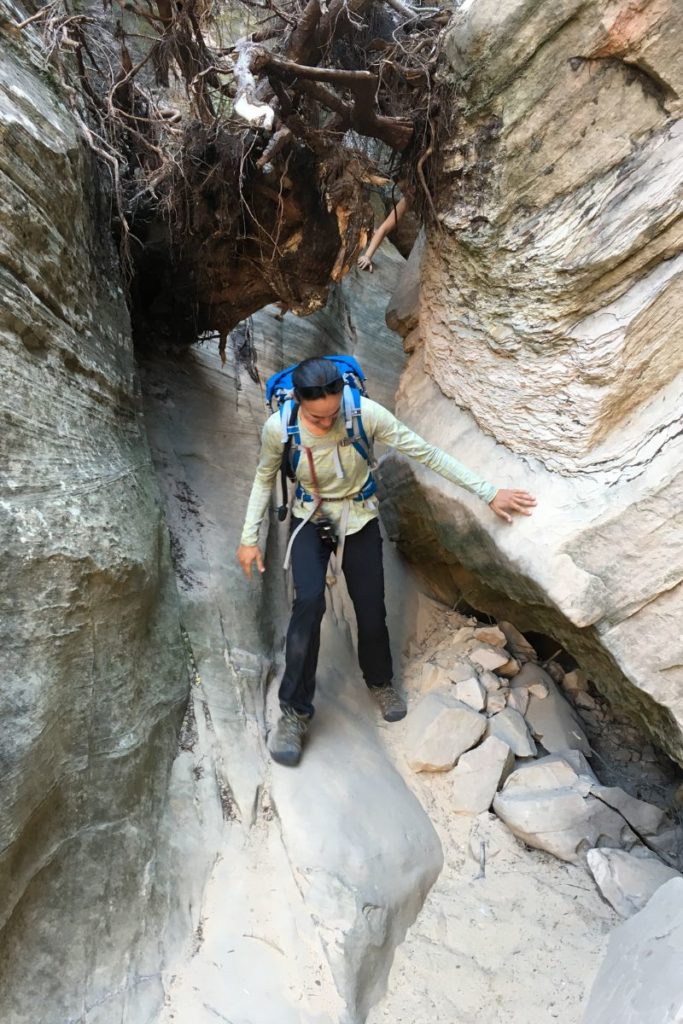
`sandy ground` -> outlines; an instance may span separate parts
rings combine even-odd
[[[396,767],[425,808],[442,842],[444,866],[417,919],[396,953],[385,998],[370,1011],[366,1024],[560,1024],[579,1024],[590,987],[605,952],[610,932],[621,920],[602,899],[587,871],[526,847],[491,813],[475,816],[453,814],[450,805],[451,776],[447,773],[415,773],[405,764],[402,741],[404,724],[380,724],[387,751]],[[410,587],[409,576],[390,544],[385,555],[390,623],[394,632],[401,628],[396,597]],[[485,869],[481,878],[481,842],[485,842]]]

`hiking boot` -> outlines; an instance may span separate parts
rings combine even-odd
[[[299,714],[291,708],[285,708],[278,722],[272,739],[269,746],[272,759],[281,765],[294,766],[298,764],[301,757],[303,738],[310,722],[310,716]]]
[[[370,688],[370,692],[381,710],[385,721],[394,722],[401,720],[406,716],[407,712],[406,703],[391,685],[387,685],[383,687],[374,687]]]

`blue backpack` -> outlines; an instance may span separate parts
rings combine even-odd
[[[280,413],[283,453],[281,467],[282,503],[278,510],[278,518],[281,522],[286,518],[288,510],[287,479],[295,481],[297,468],[303,448],[298,421],[298,405],[295,400],[292,375],[298,363],[271,376],[266,383],[266,404],[272,411],[275,400]],[[366,395],[365,376],[359,362],[351,355],[323,356],[337,366],[344,382],[342,401],[347,437],[344,443],[352,445],[368,464],[369,471],[365,486],[353,500],[365,501],[375,493],[377,486],[372,470],[377,466],[371,443],[363,426],[361,414],[361,397]],[[314,501],[314,496],[309,494],[299,482],[296,489],[296,497],[305,502]]]

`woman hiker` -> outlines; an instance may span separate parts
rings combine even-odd
[[[400,720],[406,713],[406,705],[392,685],[392,663],[385,613],[382,544],[376,503],[364,495],[369,476],[368,462],[348,436],[342,402],[344,383],[338,367],[331,359],[311,358],[299,363],[292,374],[300,453],[296,470],[299,487],[292,511],[291,559],[295,596],[286,642],[286,664],[278,694],[282,713],[270,742],[271,757],[280,764],[295,765],[300,761],[303,739],[312,718],[321,621],[325,610],[325,580],[330,557],[335,547],[356,613],[358,633],[358,660],[366,683],[388,723]],[[440,449],[423,440],[378,403],[363,397],[360,404],[362,427],[368,439],[384,443],[428,466],[446,479],[465,487],[490,505],[495,514],[510,524],[512,512],[530,515],[536,499],[525,491],[496,488]],[[283,457],[282,418],[276,411],[264,425],[261,452],[237,556],[246,577],[251,577],[253,563],[261,574],[266,569],[256,540]]]

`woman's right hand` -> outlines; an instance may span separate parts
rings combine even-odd
[[[374,268],[372,263],[371,258],[366,255],[361,255],[358,259],[357,263],[358,267],[362,270],[366,270],[372,273]]]
[[[265,568],[259,547],[256,545],[245,545],[241,544],[237,551],[237,558],[246,577],[251,579],[252,573],[252,566],[255,561],[259,573],[265,572]]]

